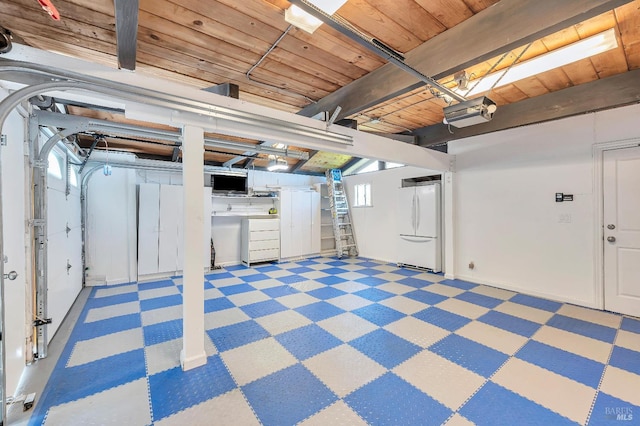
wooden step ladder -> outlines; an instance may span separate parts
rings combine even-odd
[[[327,186],[331,212],[333,228],[336,245],[336,250],[338,258],[345,256],[358,256],[358,252],[356,240],[347,197],[344,188],[340,169],[331,169],[326,171]]]

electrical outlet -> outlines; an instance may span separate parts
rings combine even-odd
[[[558,223],[571,223],[572,221],[572,217],[570,213],[564,213],[560,214],[558,219]]]

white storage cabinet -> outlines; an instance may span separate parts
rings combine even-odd
[[[249,267],[252,263],[279,260],[280,256],[280,220],[273,218],[243,218],[242,223],[242,234],[241,261]]]

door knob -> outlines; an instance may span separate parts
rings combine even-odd
[[[7,274],[5,274],[3,275],[4,279],[8,279],[13,281],[14,280],[18,277],[18,275],[16,271],[11,271]]]
[[[614,224],[611,224],[607,225],[607,227],[609,230],[613,230],[615,229],[615,225]]]
[[[608,238],[607,236],[607,241],[612,243],[616,241],[616,238],[613,236],[609,236]]]

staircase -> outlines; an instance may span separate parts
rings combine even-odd
[[[358,256],[358,251],[348,202],[343,185],[341,171],[338,169],[331,169],[326,171],[327,186],[331,212],[333,228],[336,246],[336,250],[338,258],[345,256]]]

